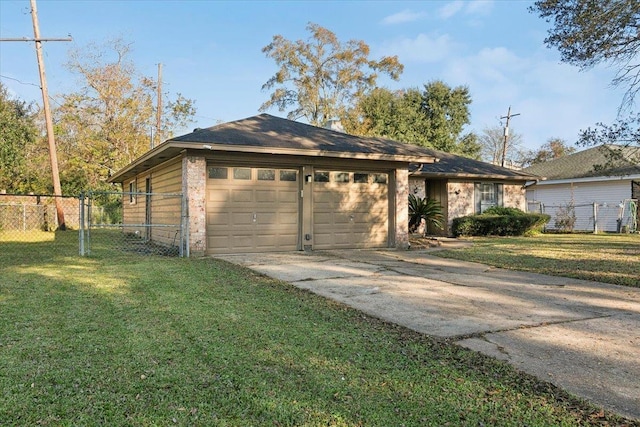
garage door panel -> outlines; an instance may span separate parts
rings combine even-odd
[[[298,193],[297,189],[293,191],[288,191],[282,190],[278,192],[278,201],[281,203],[297,203],[298,197]]]
[[[250,249],[253,245],[253,241],[254,237],[251,235],[240,235],[236,234],[229,238],[229,241],[232,248],[243,249]]]
[[[333,240],[333,236],[332,233],[325,233],[319,232],[314,234],[314,246],[318,247],[319,248],[327,247],[331,245]]]
[[[284,174],[290,179],[294,177],[294,181],[278,179],[283,175],[276,168],[265,172],[265,168],[246,168],[243,174],[236,179],[234,173],[235,168],[217,166],[208,168],[227,169],[227,179],[215,179],[225,174],[210,173],[207,185],[207,252],[211,254],[294,250],[298,248],[299,234],[299,207],[297,174]]]
[[[334,224],[348,224],[353,221],[352,220],[352,215],[349,214],[336,212],[333,216],[333,220]]]
[[[209,203],[220,202],[227,202],[230,198],[230,190],[226,189],[218,189],[220,190],[213,191],[209,190],[207,193],[207,198]]]
[[[271,226],[276,227],[277,223],[278,216],[276,212],[267,212],[261,211],[255,214],[255,220],[256,226]]]
[[[256,199],[257,203],[264,202],[272,203],[277,201],[277,191],[273,190],[256,190]]]
[[[259,235],[255,236],[255,246],[261,249],[266,250],[270,249],[275,250],[279,250],[283,251],[290,250],[295,250],[297,247],[297,235],[285,234],[279,234],[277,239],[273,239],[273,237],[270,233],[265,235]]]
[[[227,248],[231,249],[235,251],[250,249],[253,244],[253,236],[243,235],[239,235],[237,234],[232,236],[227,235],[213,236],[209,236],[207,240],[208,245],[215,248]]]
[[[334,203],[334,194],[330,193],[330,189],[324,186],[321,186],[325,188],[314,189],[314,204],[321,204],[325,203],[331,205]]]
[[[314,221],[314,248],[318,249],[341,248],[358,248],[383,247],[387,245],[388,237],[388,189],[387,185],[372,182],[373,173],[361,172],[355,173],[351,172],[349,176],[349,182],[331,182],[314,185],[313,197]],[[346,172],[336,172],[330,174],[331,179],[340,176],[344,181]],[[358,179],[365,179],[369,182],[354,182],[356,175]],[[387,175],[376,173],[376,175]]]
[[[279,214],[279,218],[278,222],[281,224],[292,225],[297,225],[298,223],[298,213],[296,212],[280,212]]]
[[[251,203],[254,200],[253,195],[254,191],[251,189],[233,189],[232,192],[232,196],[231,198],[234,203],[243,202]]]
[[[247,226],[253,224],[253,212],[240,212],[236,211],[230,213],[231,217],[231,224],[233,227],[242,226]]]
[[[329,225],[333,223],[332,219],[333,215],[332,213],[316,212],[314,215],[314,224],[317,226]],[[318,233],[317,231],[316,234]]]
[[[207,215],[207,223],[210,224],[219,224],[224,226],[228,226],[229,224],[230,218],[229,213],[225,212],[209,212]]]

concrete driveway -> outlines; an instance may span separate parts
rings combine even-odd
[[[460,345],[506,361],[518,368],[621,415],[640,420],[640,289],[579,280],[503,270],[480,264],[443,259],[430,255],[427,251],[363,250],[320,251],[319,252],[228,255],[218,257],[343,303],[369,314],[431,336],[451,339]]]

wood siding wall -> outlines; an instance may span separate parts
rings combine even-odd
[[[136,232],[141,236],[146,237],[158,243],[168,245],[177,245],[179,241],[179,227],[163,227],[161,225],[180,224],[181,208],[182,199],[174,194],[181,193],[182,165],[181,158],[175,158],[143,174],[139,175],[133,180],[125,181],[123,189],[125,193],[129,191],[129,184],[134,180],[136,184],[136,194],[133,201],[126,195],[123,201],[123,224],[151,224],[157,227],[140,227],[126,228],[127,232]],[[146,183],[148,178],[150,182],[150,192],[154,194],[150,196],[143,194],[147,192]],[[174,196],[162,196],[163,193],[170,193]]]
[[[544,212],[552,216],[547,228],[555,229],[555,220],[561,207],[565,207],[573,200],[575,206],[576,222],[573,231],[594,231],[594,202],[597,206],[597,227],[598,231],[616,232],[618,227],[617,219],[620,213],[620,204],[626,199],[631,198],[631,181],[627,179],[614,181],[566,184],[535,185],[527,190],[527,201],[530,206],[540,203],[544,205]]]

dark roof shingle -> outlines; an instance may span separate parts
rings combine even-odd
[[[169,142],[183,142],[213,144],[262,148],[271,148],[314,151],[332,153],[356,153],[378,155],[425,157],[429,155],[423,148],[387,139],[368,137],[360,137],[339,132],[265,114],[225,123],[204,129],[198,129],[191,133],[170,139]]]
[[[438,159],[438,163],[426,163],[421,165],[420,169],[412,172],[413,175],[429,177],[466,178],[473,178],[496,179],[526,181],[539,179],[537,175],[518,170],[510,169],[484,162],[448,153],[435,150],[427,150]]]

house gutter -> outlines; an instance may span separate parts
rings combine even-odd
[[[145,163],[150,162],[159,157],[165,150],[176,149],[181,152],[185,150],[196,150],[206,152],[227,152],[298,156],[313,156],[343,159],[389,161],[409,164],[413,162],[428,163],[433,163],[437,161],[436,156],[426,155],[418,155],[394,154],[332,151],[296,149],[271,147],[261,147],[237,145],[229,145],[201,143],[190,143],[166,141],[150,150],[109,178],[108,182],[120,182],[122,177]],[[166,158],[150,166],[150,168],[170,159]]]
[[[615,176],[603,177],[594,177],[574,178],[560,179],[552,180],[554,179],[546,180],[543,182],[536,182],[529,185],[535,184],[540,185],[567,184],[573,183],[596,182],[607,182],[627,180],[633,180],[640,179],[640,174],[636,174],[634,175]]]
[[[432,177],[437,178],[462,179],[495,179],[499,180],[522,181],[531,181],[532,177],[530,176],[511,176],[501,175],[481,174],[483,175],[473,174],[459,173],[455,174],[445,173],[429,173],[427,174],[418,172],[409,173],[411,176],[428,178]]]

